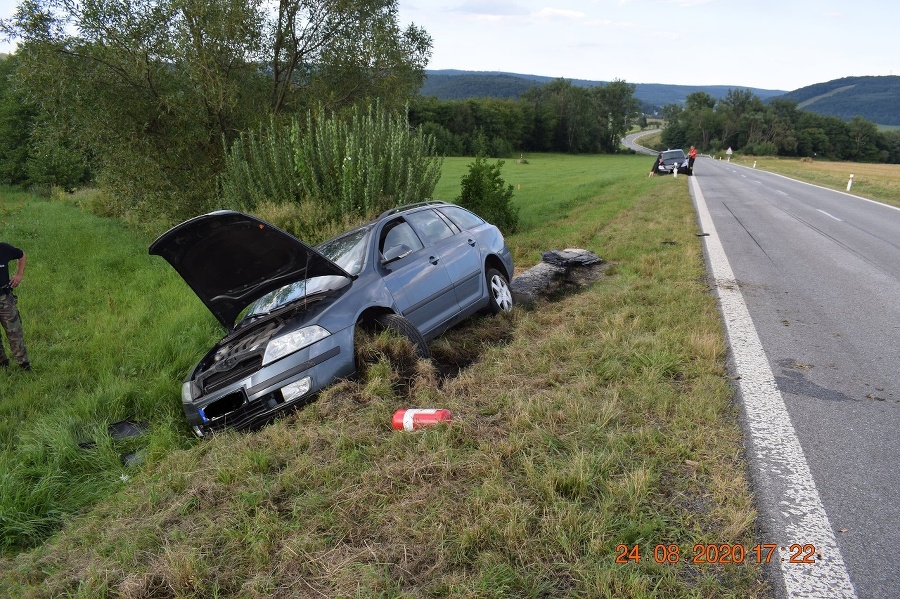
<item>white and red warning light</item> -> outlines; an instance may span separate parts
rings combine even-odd
[[[445,409],[438,409],[430,408],[428,409],[398,409],[394,414],[392,420],[392,428],[398,430],[413,431],[424,427],[431,426],[441,423],[448,423],[452,421],[452,411]]]

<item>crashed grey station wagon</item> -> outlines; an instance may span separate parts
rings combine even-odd
[[[241,212],[219,211],[193,218],[167,231],[151,244],[149,252],[167,259],[228,332],[196,365],[182,386],[182,404],[188,423],[199,437],[230,427],[238,430],[254,428],[282,412],[314,398],[318,391],[355,372],[354,333],[358,327],[395,330],[410,339],[421,357],[429,357],[427,342],[474,313],[510,311],[513,303],[509,282],[513,272],[512,256],[499,230],[473,213],[447,202],[424,202],[387,211],[373,221],[313,247],[269,223]]]

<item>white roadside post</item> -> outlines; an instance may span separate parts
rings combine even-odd
[[[846,188],[848,192],[850,191],[852,186],[854,174],[850,174],[850,177]]]

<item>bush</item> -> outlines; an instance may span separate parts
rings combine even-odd
[[[462,206],[467,208],[497,226],[506,234],[514,233],[518,225],[518,208],[512,206],[511,201],[514,189],[512,185],[506,185],[500,174],[503,161],[498,161],[493,165],[488,164],[483,156],[478,156],[474,163],[470,163],[468,174],[461,178],[461,195],[456,198],[456,202]]]
[[[294,126],[292,137],[295,149],[295,163],[299,176],[299,184],[305,199],[316,198],[326,203],[335,219],[350,215],[362,216],[431,197],[440,175],[442,160],[436,158],[433,139],[412,132],[406,115],[394,115],[377,105],[366,108],[355,107],[346,118],[314,118],[312,112],[308,115],[305,129]]]
[[[755,144],[748,144],[744,147],[743,152],[748,155],[765,156],[774,156],[778,155],[778,148],[774,143],[768,142],[760,142]]]
[[[440,177],[442,162],[435,154],[433,137],[410,130],[408,117],[393,114],[377,105],[364,108],[356,107],[343,117],[310,112],[305,122],[295,119],[286,125],[272,121],[255,135],[242,135],[231,149],[220,183],[225,205],[250,211],[264,205],[272,213],[272,205],[289,203],[300,209],[286,210],[291,231],[309,241],[336,224],[362,220],[389,208],[430,198]]]
[[[454,134],[444,127],[436,123],[430,122],[425,122],[418,128],[423,135],[433,137],[435,141],[435,148],[437,153],[444,156],[460,156],[464,154],[463,150],[464,146],[463,139],[459,136]]]
[[[224,174],[220,178],[220,187],[224,205],[231,208],[250,211],[262,203],[287,204],[300,204],[302,199],[298,182],[298,177],[293,158],[294,151],[291,141],[291,124],[282,124],[271,118],[267,125],[261,125],[255,133],[242,134],[234,143],[227,155]]]

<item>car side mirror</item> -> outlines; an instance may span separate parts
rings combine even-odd
[[[387,264],[405,257],[413,252],[412,248],[404,244],[400,244],[390,248],[383,253],[382,264]]]

